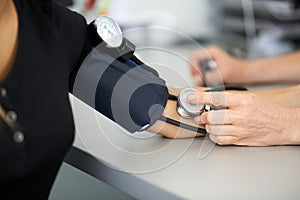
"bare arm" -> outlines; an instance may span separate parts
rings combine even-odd
[[[283,82],[300,82],[300,51],[293,53],[277,57],[252,61],[241,60],[234,57],[228,54],[219,48],[214,46],[210,47],[206,47],[206,51],[202,50],[195,51],[192,55],[190,61],[190,70],[196,83],[203,84],[202,78],[201,71],[199,71],[199,65],[202,60],[209,57],[216,61],[218,66],[217,70],[213,70],[206,73],[208,83],[223,82],[226,84],[251,84],[260,83]]]
[[[268,90],[256,91],[251,91],[251,93],[261,96],[267,99],[277,103],[283,106],[289,107],[300,108],[300,85],[295,85],[297,86],[293,86],[285,88]]]
[[[277,57],[266,59],[259,60],[250,62],[250,64],[247,75],[249,80],[254,83],[279,82],[299,82],[300,80],[300,51],[297,51],[297,52]]]

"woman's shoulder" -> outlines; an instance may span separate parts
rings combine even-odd
[[[16,4],[20,9],[17,9],[21,12],[19,14],[24,16],[23,20],[26,25],[26,30],[35,29],[34,33],[37,34],[36,36],[46,40],[43,45],[49,45],[49,48],[58,48],[59,45],[60,52],[65,54],[64,58],[71,64],[72,68],[77,67],[78,63],[80,63],[83,58],[90,50],[89,42],[87,38],[87,24],[85,18],[81,15],[62,6],[56,3],[51,0],[14,0]],[[32,33],[29,37],[34,37]]]
[[[38,36],[46,40],[48,45],[52,48],[57,48],[59,45],[60,52],[65,55],[64,57],[70,65],[72,69],[77,67],[78,63],[80,63],[84,56],[88,53],[90,49],[89,44],[87,37],[87,24],[85,18],[81,15],[62,6],[56,3],[51,0],[14,0],[25,9],[19,14],[24,14],[25,20],[29,27],[36,29],[35,33],[38,33]]]

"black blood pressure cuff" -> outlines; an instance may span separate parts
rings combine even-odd
[[[160,118],[168,100],[169,93],[164,80],[145,70],[140,66],[131,61],[125,63],[121,62],[102,52],[96,49],[94,49],[85,60],[78,72],[74,83],[73,94],[84,102],[91,106],[104,115],[119,124],[130,132],[141,131],[151,126]]]

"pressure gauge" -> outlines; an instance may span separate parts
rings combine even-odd
[[[98,35],[106,44],[109,47],[115,48],[120,46],[122,44],[123,38],[122,32],[119,26],[115,21],[110,18],[106,16],[100,16],[95,20],[93,24],[96,28]]]
[[[157,76],[159,76],[158,72],[152,68],[146,65],[134,55],[135,49],[135,45],[123,36],[122,32],[118,24],[112,19],[106,16],[100,16],[97,18],[88,25],[87,30],[89,41],[92,47],[109,55],[113,58],[117,59],[122,62],[126,62],[130,60],[132,62],[141,67],[145,70],[150,72]]]

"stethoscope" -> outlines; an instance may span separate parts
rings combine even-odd
[[[199,91],[193,88],[187,88],[183,90],[182,90],[177,98],[178,103],[177,104],[177,111],[179,115],[185,118],[191,118],[202,113],[202,112],[211,110],[214,109],[210,106],[201,104],[191,104],[187,101],[187,97],[192,93],[198,92]],[[210,59],[204,59],[200,64],[200,68],[202,73],[203,81],[203,86],[207,88],[207,84],[206,73],[209,71],[217,69],[217,65],[216,62]],[[213,92],[229,90],[234,90],[245,91],[248,89],[243,86],[235,85],[224,85],[222,86],[216,86],[204,91],[205,92]],[[174,97],[171,98],[174,99]]]
[[[189,119],[201,114],[201,113],[210,111],[215,109],[214,107],[204,104],[190,104],[188,101],[188,96],[191,94],[199,91],[193,88],[186,88],[182,90],[178,96],[170,94],[169,95],[169,100],[177,101],[177,105],[176,108],[177,112],[180,116],[184,118]],[[207,133],[206,129],[196,127],[168,118],[162,115],[161,120],[173,125],[183,128],[187,130],[194,131],[203,134],[207,134]],[[216,62],[210,59],[204,59],[200,64],[199,66],[202,73],[203,80],[204,84],[205,87],[207,82],[206,76],[206,73],[217,68],[217,66]],[[215,92],[229,90],[247,91],[247,88],[243,86],[235,85],[223,85],[221,86],[216,86],[212,88],[206,90],[203,92]]]
[[[93,46],[119,60],[130,65],[139,66],[151,73],[157,76],[159,76],[158,72],[154,69],[144,63],[134,55],[135,49],[135,45],[123,36],[121,29],[117,23],[109,17],[105,16],[99,16],[98,18],[88,25],[88,33]],[[182,90],[178,96],[173,95],[169,93],[169,100],[177,101],[177,106],[176,108],[177,112],[181,117],[189,119],[201,114],[202,112],[206,112],[215,109],[209,105],[197,104],[190,104],[187,99],[188,95],[192,93],[198,92],[198,90],[191,88],[187,88]],[[161,115],[160,120],[165,121],[165,122],[182,128],[188,130],[197,132],[203,134],[207,134],[206,130],[201,128],[195,127]],[[217,63],[210,59],[204,59],[199,66],[202,73],[203,80],[205,88],[207,86],[206,73],[217,68]],[[219,86],[203,91],[206,92],[212,92],[228,90],[237,90],[244,91],[248,89],[242,86],[232,85],[226,85],[224,86]]]
[[[178,96],[170,94],[169,95],[169,100],[176,101],[177,101],[177,104],[176,109],[178,114],[182,117],[188,119],[190,119],[198,115],[200,115],[204,112],[207,112],[215,109],[215,108],[209,105],[203,104],[190,104],[187,99],[188,95],[199,91],[193,88],[187,88],[183,90],[182,90]],[[161,116],[160,120],[165,121],[165,122],[182,128],[188,130],[197,132],[203,134],[207,134],[206,130],[202,128],[195,127],[182,122],[177,121],[173,119],[163,116]],[[247,88],[243,86],[231,85],[226,85],[224,86],[219,86],[203,91],[206,92],[218,92],[228,90],[232,90],[247,91]]]

